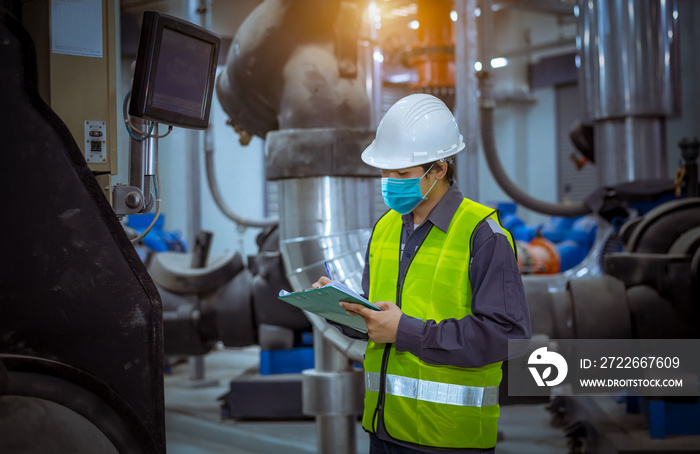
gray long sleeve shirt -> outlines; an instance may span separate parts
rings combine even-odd
[[[507,339],[529,339],[531,335],[530,315],[516,259],[505,232],[496,221],[488,218],[478,226],[474,235],[469,275],[472,292],[472,315],[459,319],[447,319],[437,323],[433,320],[426,321],[403,314],[399,323],[395,348],[400,351],[408,351],[427,363],[456,366],[468,368],[479,367],[506,359],[508,355]],[[432,227],[446,231],[464,197],[456,185],[452,185],[420,226],[414,227],[412,213],[403,216],[402,254],[400,264],[400,276],[404,273],[409,262]],[[362,283],[364,294],[369,295],[369,279],[368,244]],[[345,334],[355,338],[367,337],[363,334],[345,327],[340,327]]]

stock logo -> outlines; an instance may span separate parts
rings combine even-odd
[[[549,365],[543,371],[541,376],[536,367],[528,367],[537,385],[541,387],[548,386],[555,386],[561,383],[566,377],[568,370],[568,366],[564,357],[557,353],[552,351],[547,351],[547,347],[541,347],[534,351],[529,357],[528,362],[528,366],[541,365]],[[554,379],[547,380],[552,374],[553,366],[557,371]]]

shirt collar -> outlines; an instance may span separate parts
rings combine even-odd
[[[430,222],[444,232],[447,232],[450,223],[460,205],[465,198],[455,183],[451,185],[449,189],[427,216],[426,221]],[[402,216],[403,225],[410,226],[409,232],[413,230],[413,212]]]

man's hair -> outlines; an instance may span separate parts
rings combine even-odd
[[[444,161],[447,165],[447,169],[445,179],[451,186],[453,183],[454,171],[455,167],[454,162],[454,157],[447,157]],[[420,165],[426,173],[434,164],[439,161],[434,161]]]

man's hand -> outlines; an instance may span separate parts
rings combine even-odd
[[[330,283],[332,281],[327,277],[325,276],[321,276],[316,282],[312,284],[313,289],[314,288],[318,288],[321,287]]]
[[[392,302],[381,301],[374,304],[383,310],[377,311],[365,307],[359,304],[340,302],[339,304],[351,314],[359,316],[365,320],[368,330],[368,335],[370,339],[376,343],[395,343],[399,323],[402,313],[401,309]]]

